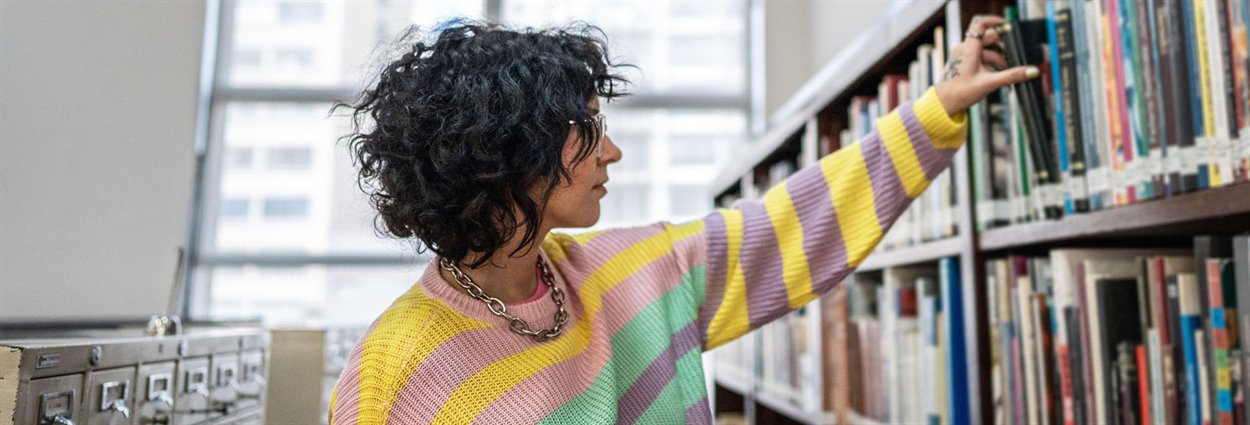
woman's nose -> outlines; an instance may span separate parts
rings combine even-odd
[[[603,156],[599,159],[607,164],[614,163],[621,160],[623,153],[615,143],[610,136],[604,135],[604,139],[601,142],[605,144],[602,146],[603,152]]]

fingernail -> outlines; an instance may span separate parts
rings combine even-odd
[[[1026,68],[1025,73],[1027,78],[1031,78],[1030,79],[1038,77],[1040,73],[1039,69],[1031,66],[1031,67]]]

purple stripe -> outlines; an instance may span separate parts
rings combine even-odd
[[[873,131],[869,136],[861,141],[861,148],[862,154],[872,186],[876,213],[883,233],[888,230],[893,221],[898,217],[900,212],[907,206],[910,200],[907,196],[893,164],[892,160],[880,137],[879,132]]]
[[[932,180],[945,169],[943,160],[949,156],[947,150],[936,149],[914,112],[911,104],[905,104],[897,109],[906,129],[907,133],[918,158],[927,180]]]
[[[808,260],[813,293],[822,294],[841,281],[849,271],[845,244],[833,205],[829,188],[820,166],[808,168],[797,173],[787,180],[787,188],[794,203],[796,213],[803,231],[803,248]]]
[[[703,346],[707,347],[707,331],[713,318],[723,299],[726,276],[727,252],[728,246],[726,226],[724,216],[717,210],[705,217],[705,237],[707,245],[706,261],[707,265],[707,274],[704,285],[704,298],[698,313],[697,321],[700,329]]]
[[[741,203],[743,219],[743,229],[742,246],[739,257],[746,288],[747,310],[750,328],[754,329],[783,314],[788,310],[788,299],[785,288],[780,251],[774,226],[762,201],[751,201]]]
[[[671,335],[669,345],[641,374],[618,400],[617,423],[634,423],[651,405],[659,394],[675,377],[677,359],[696,347],[699,341],[698,335],[699,329],[694,321]]]
[[[705,396],[695,404],[689,407],[686,411],[686,424],[712,424],[711,412],[708,398]]]

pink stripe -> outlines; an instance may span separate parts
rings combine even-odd
[[[467,379],[483,368],[496,361],[534,347],[536,343],[509,332],[506,328],[493,326],[464,332],[452,337],[423,359],[415,372],[403,385],[388,418],[388,423],[430,423],[452,393]],[[575,320],[577,312],[571,312],[571,319]]]
[[[636,244],[661,233],[665,230],[661,223],[651,225],[621,229],[614,229],[597,236],[585,244],[571,243],[564,247],[568,254],[557,267],[565,277],[570,286],[579,288],[597,267],[606,262],[619,253]]]
[[[705,228],[702,240],[706,241],[706,250],[704,254],[707,263],[706,280],[704,287],[704,295],[701,301],[698,314],[698,321],[704,348],[707,348],[707,331],[714,316],[721,304],[724,295],[727,270],[728,243],[726,225],[723,215],[718,211],[710,214],[704,218]]]
[[[909,103],[901,106],[896,110],[903,122],[910,140],[927,180],[931,181],[939,175],[944,170],[957,149],[940,149],[936,148],[913,110],[913,105]]]
[[[709,424],[713,423],[711,416],[710,406],[708,397],[704,396],[701,400],[688,408],[685,413],[687,424]]]
[[[820,167],[812,167],[801,171],[787,181],[787,189],[793,201],[797,217],[803,230],[803,248],[808,260],[813,293],[822,294],[841,281],[849,271],[845,245],[827,182]]]
[[[759,201],[744,201],[739,204],[743,219],[742,245],[739,254],[739,264],[742,269],[746,288],[747,311],[749,327],[754,329],[778,317],[789,310],[788,298],[785,287],[780,250],[775,229],[764,203]]]
[[[337,381],[335,392],[335,404],[332,409],[335,414],[331,416],[330,424],[348,424],[357,422],[360,384],[360,366],[363,354],[364,341],[374,330],[378,323],[376,319],[366,330],[350,354],[345,367]]]
[[[601,372],[611,356],[611,337],[617,333],[641,311],[664,293],[678,286],[681,282],[675,275],[671,253],[649,263],[604,295],[599,315],[593,319],[589,342],[585,350],[564,361],[548,366],[505,393],[491,404],[476,420],[480,423],[494,422],[493,418],[509,417],[515,423],[530,423],[540,420],[555,409],[579,395],[591,385]],[[536,400],[535,394],[547,395]],[[552,393],[553,389],[566,390]],[[570,373],[575,375],[571,380]],[[583,316],[581,320],[589,319]]]
[[[891,157],[878,132],[874,130],[870,135],[861,141],[861,152],[867,168],[878,219],[883,233],[887,231],[895,220],[911,202],[907,196],[894,165]]]

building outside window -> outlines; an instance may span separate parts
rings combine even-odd
[[[355,168],[340,137],[349,131],[347,118],[329,114],[334,101],[354,99],[396,49],[392,41],[411,24],[429,29],[451,17],[492,18],[516,26],[542,26],[582,19],[605,30],[613,59],[639,66],[625,72],[635,83],[632,97],[603,106],[613,137],[625,153],[623,161],[609,168],[611,177],[599,228],[696,218],[713,208],[706,189],[718,170],[741,148],[747,130],[746,49],[746,3],[737,1],[653,2],[514,1],[510,0],[398,2],[381,0],[350,2],[224,1],[222,8],[207,151],[187,313],[193,319],[259,319],[274,325],[364,326],[414,283],[430,256],[418,253],[414,242],[377,236],[374,211],[355,183]]]

